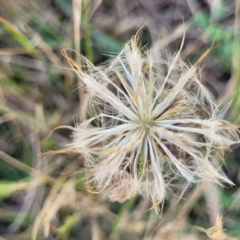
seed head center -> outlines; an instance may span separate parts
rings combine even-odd
[[[153,123],[152,121],[148,120],[141,120],[139,123],[140,127],[146,131],[148,132],[151,127],[152,127]]]

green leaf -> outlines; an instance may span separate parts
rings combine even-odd
[[[35,57],[37,56],[37,52],[35,51],[34,47],[25,35],[14,25],[7,20],[1,17],[0,16],[0,21],[3,25],[6,30],[17,40],[20,45],[32,55]]]
[[[71,18],[73,14],[72,13],[72,6],[71,2],[73,1],[63,0],[54,0],[54,1],[61,11]]]
[[[223,5],[213,11],[212,14],[212,20],[216,22],[217,21],[221,20],[222,19],[226,16],[227,12],[229,12],[229,9],[227,8],[228,7]]]
[[[10,195],[16,191],[21,190],[26,188],[26,185],[28,185],[28,183],[20,182],[1,181],[0,182],[0,199],[9,197]]]
[[[107,49],[109,51],[116,52],[120,52],[122,49],[124,45],[124,44],[120,42],[112,37],[100,31],[95,29],[96,30],[92,30],[92,34],[93,38],[94,39],[96,43],[95,45],[99,45],[105,49]]]
[[[202,12],[195,14],[193,18],[194,23],[199,26],[205,29],[206,28],[209,26],[209,15],[203,12]]]
[[[36,219],[36,216],[33,215],[33,213],[29,213],[27,214],[16,211],[11,210],[7,210],[1,209],[0,220],[6,222],[12,223],[14,221],[21,224],[21,226],[24,225],[26,225],[32,222]],[[18,218],[15,217],[19,216],[18,217]]]

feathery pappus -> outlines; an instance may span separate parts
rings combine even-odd
[[[237,129],[230,123],[223,119],[230,104],[220,110],[209,90],[202,84],[199,78],[198,67],[201,59],[191,67],[180,59],[180,51],[172,57],[163,58],[161,50],[140,48],[139,43],[140,34],[138,33],[127,43],[122,51],[112,60],[102,66],[96,67],[82,56],[82,64],[81,68],[65,54],[69,62],[82,81],[85,88],[86,93],[83,111],[87,112],[87,119],[75,126],[71,146],[85,157],[88,181],[97,192],[106,191],[110,200],[122,202],[138,194],[151,198],[154,204],[162,202],[166,197],[171,185],[180,179],[185,179],[187,184],[197,182],[205,179],[219,183],[225,182],[231,184],[233,183],[225,176],[220,167],[218,160],[223,160],[223,150],[234,144],[239,142]]]

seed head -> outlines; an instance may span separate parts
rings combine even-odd
[[[77,151],[85,156],[87,175],[95,188],[100,191],[107,190],[110,200],[122,202],[138,193],[152,199],[154,203],[163,201],[167,194],[169,187],[177,181],[185,179],[187,183],[194,183],[204,179],[210,180],[219,183],[224,182],[231,183],[220,169],[217,159],[221,158],[224,149],[239,141],[237,132],[233,125],[223,119],[229,105],[220,110],[210,92],[200,82],[198,70],[199,60],[194,66],[189,66],[180,59],[180,51],[173,57],[163,58],[161,51],[155,50],[140,49],[138,45],[139,34],[133,37],[116,58],[103,66],[95,67],[86,59],[82,58],[84,72],[81,71],[74,61],[67,58],[85,85],[86,97],[83,111],[87,112],[87,120],[76,125],[73,135],[74,139],[72,145]]]

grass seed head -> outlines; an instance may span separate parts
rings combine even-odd
[[[86,96],[83,110],[87,112],[87,120],[76,125],[73,136],[72,147],[85,156],[89,181],[100,191],[107,190],[112,201],[123,201],[130,198],[138,193],[150,198],[154,203],[161,202],[166,198],[168,187],[178,179],[185,179],[189,184],[205,179],[219,183],[224,182],[231,183],[220,169],[218,160],[224,149],[239,141],[237,132],[233,125],[223,119],[229,105],[220,110],[211,94],[202,84],[199,78],[198,70],[199,60],[194,66],[189,66],[180,59],[180,51],[173,57],[166,60],[161,56],[161,51],[141,49],[138,44],[139,34],[137,34],[125,46],[118,56],[107,64],[100,67],[96,67],[83,57],[82,62],[83,72],[74,61],[68,58],[70,63],[85,85]]]

